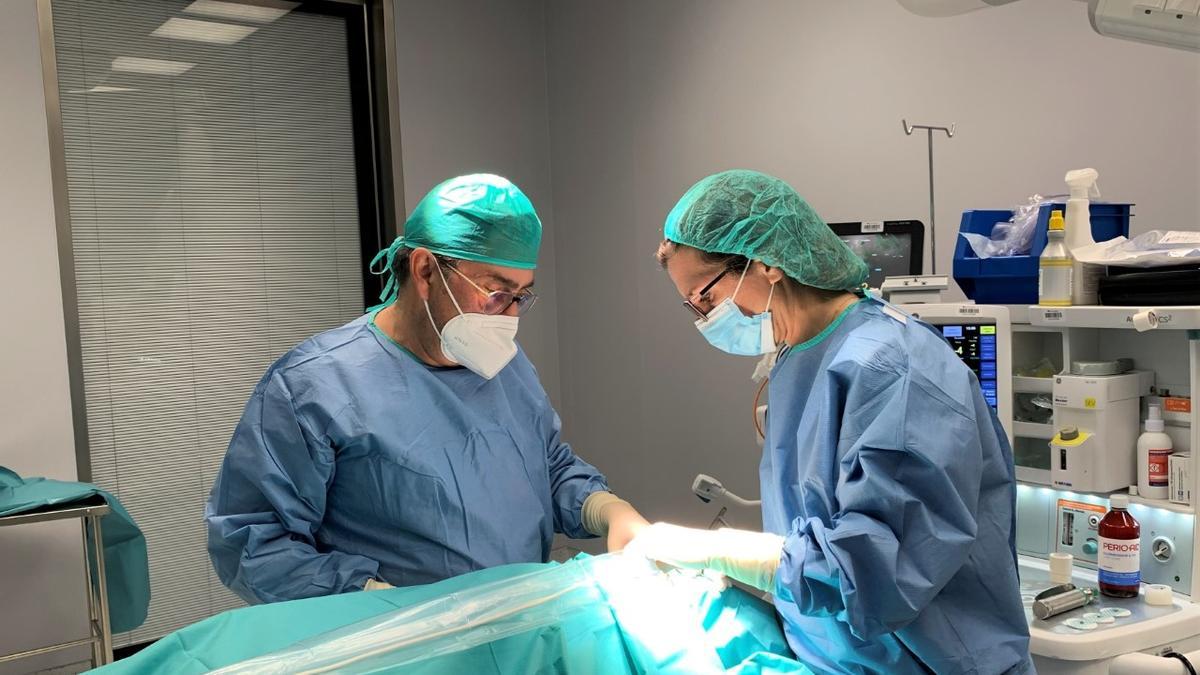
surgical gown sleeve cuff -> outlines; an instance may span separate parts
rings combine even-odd
[[[582,524],[585,530],[594,536],[601,537],[607,536],[609,527],[608,515],[607,511],[609,506],[616,504],[630,504],[607,490],[598,490],[590,494],[585,498],[582,509]]]
[[[823,525],[818,521],[797,519],[793,524],[793,529],[784,539],[779,566],[775,576],[773,594],[779,599],[797,606],[801,613],[810,616],[834,616],[844,609],[843,600],[840,590],[840,572],[821,552],[821,546],[813,542],[825,539]]]
[[[577,479],[570,484],[562,485],[554,491],[555,513],[555,531],[575,539],[587,539],[597,536],[585,527],[583,507],[588,497],[598,492],[608,492],[608,487],[603,476],[597,473],[590,477]]]
[[[568,443],[561,441],[561,423],[557,414],[550,410],[547,416],[547,455],[555,531],[576,539],[592,538],[593,534],[584,527],[582,510],[586,499],[595,492],[608,491],[608,485],[604,476],[594,467],[576,455]]]

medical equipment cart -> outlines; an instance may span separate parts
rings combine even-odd
[[[1010,420],[1019,483],[1017,493],[1017,539],[1023,594],[1027,610],[1037,592],[1050,587],[1047,559],[1050,553],[1070,553],[1075,559],[1073,582],[1078,586],[1096,587],[1096,524],[1107,509],[1110,494],[1127,492],[1125,487],[1111,492],[1084,492],[1056,487],[1050,473],[1059,458],[1051,449],[1060,410],[1056,379],[1080,366],[1131,358],[1135,369],[1152,382],[1141,395],[1139,420],[1145,419],[1147,406],[1169,399],[1189,402],[1186,411],[1175,415],[1168,428],[1179,454],[1200,450],[1200,423],[1190,402],[1200,390],[1200,307],[1072,307],[1010,306],[1012,363],[1021,374],[1012,376],[1013,411],[1035,411],[1029,400],[1052,398],[1054,418]],[[1190,504],[1131,495],[1131,511],[1142,524],[1141,569],[1144,586],[1141,597],[1127,599],[1101,598],[1099,602],[1044,621],[1030,615],[1031,649],[1039,674],[1174,675],[1188,672],[1176,653],[1200,667],[1200,537],[1196,530],[1196,499],[1200,492],[1200,471],[1190,475]],[[1084,616],[1106,615],[1117,617],[1088,627]],[[1102,401],[1083,401],[1101,410]],[[1029,372],[1040,363],[1044,372]]]
[[[109,618],[105,565],[101,540],[101,519],[112,510],[101,497],[95,496],[87,499],[0,517],[0,527],[6,527],[45,522],[79,519],[82,536],[89,633],[89,637],[0,656],[0,664],[87,645],[91,646],[91,661],[94,668],[113,662],[112,636]],[[88,546],[89,536],[94,545]]]

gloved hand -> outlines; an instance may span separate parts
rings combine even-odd
[[[762,591],[773,592],[776,571],[782,554],[784,538],[773,534],[725,528],[717,530],[707,530],[687,528],[660,522],[643,528],[626,549],[626,555],[639,555],[678,567],[692,569],[711,569]]]
[[[366,583],[363,589],[365,591],[382,590],[394,588],[392,585],[384,581],[373,579],[369,579]]]
[[[650,526],[649,522],[633,507],[627,503],[613,504],[608,509],[608,531],[606,539],[608,552],[615,552],[623,550],[644,529]]]
[[[607,491],[597,491],[589,495],[583,505],[581,514],[584,528],[593,535],[606,538],[608,552],[620,551],[633,540],[638,533],[649,524],[632,505]]]

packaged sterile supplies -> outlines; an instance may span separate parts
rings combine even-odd
[[[1184,504],[1191,504],[1192,466],[1190,454],[1183,453],[1170,456],[1169,461],[1169,501]]]
[[[1169,231],[1153,230],[1129,239],[1121,237],[1087,246],[1071,251],[1077,259],[1087,263],[1127,267],[1162,267],[1183,265],[1191,263],[1200,263],[1200,232],[1188,231]]]

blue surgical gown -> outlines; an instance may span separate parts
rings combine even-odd
[[[206,508],[210,557],[221,580],[249,603],[274,602],[357,590],[374,577],[398,586],[425,584],[476,570],[510,563],[547,561],[555,531],[576,538],[590,537],[581,524],[581,506],[590,493],[608,488],[604,477],[560,439],[560,422],[523,351],[491,381],[463,368],[428,367],[389,339],[374,324],[371,314],[305,341],[276,362],[258,384],[235,431]]]
[[[868,297],[853,305],[823,334],[789,350],[775,366],[769,383],[769,417],[760,472],[765,530],[786,537],[774,591],[790,644],[800,660],[816,670],[837,673],[1031,673],[1028,627],[1019,590],[1015,544],[1015,478],[1011,448],[999,422],[983,398],[976,377],[932,327]]]

